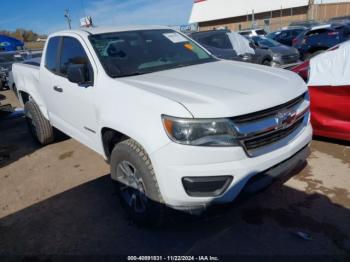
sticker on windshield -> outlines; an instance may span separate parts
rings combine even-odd
[[[178,33],[174,32],[175,33],[164,33],[163,35],[167,38],[172,42],[175,43],[188,42],[188,40],[184,37]]]

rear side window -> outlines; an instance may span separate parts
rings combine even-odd
[[[56,72],[58,71],[57,66],[58,64],[57,57],[60,41],[60,37],[53,37],[49,39],[49,40],[46,53],[45,63],[45,67],[52,72]]]
[[[291,32],[292,36],[292,37],[296,37],[302,33],[304,31],[302,30],[295,30]]]
[[[259,29],[261,30],[256,30],[256,34],[259,35],[266,35],[266,31],[263,29]]]
[[[63,39],[63,43],[60,60],[60,74],[64,76],[67,76],[67,74],[69,66],[73,65],[82,64],[87,65],[90,69],[89,60],[84,49],[78,40],[74,38],[70,37],[64,37]]]
[[[306,36],[310,36],[309,37],[313,36],[317,36],[321,34],[324,34],[331,31],[328,29],[319,29],[317,30],[313,30],[307,33]]]
[[[239,34],[244,36],[248,36],[252,33],[250,31],[246,31],[244,32],[239,32]]]
[[[280,33],[276,38],[276,40],[282,40],[286,38],[289,38],[290,36],[290,31],[284,31]]]
[[[345,36],[350,37],[350,26],[345,27],[343,28],[343,32]]]
[[[202,41],[204,44],[209,46],[221,49],[231,49],[233,48],[228,37],[226,33],[221,33],[223,34],[216,34],[203,38]]]

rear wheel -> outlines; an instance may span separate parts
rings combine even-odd
[[[262,63],[262,65],[269,66],[271,66],[271,61],[269,60],[264,60]]]
[[[311,54],[309,58],[309,59],[314,57],[326,51],[324,50],[320,50],[318,51],[317,51]]]
[[[303,57],[303,59],[304,61],[309,60],[314,57],[326,51],[324,50],[320,50],[310,53],[309,52],[304,54]]]
[[[135,141],[131,139],[128,139],[114,146],[111,157],[111,173],[112,177],[116,182],[117,192],[122,205],[132,219],[136,222],[140,224],[158,226],[162,224],[165,210],[164,204],[150,159],[144,149]]]
[[[43,115],[40,110],[38,106],[34,101],[30,100],[26,102],[24,107],[25,115],[29,129],[34,139],[40,143],[42,145],[46,145],[52,143],[54,140],[54,130],[50,123]]]

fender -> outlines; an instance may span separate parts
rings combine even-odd
[[[47,108],[45,103],[43,97],[40,92],[39,71],[38,67],[30,65],[17,63],[13,65],[13,74],[14,82],[16,85],[17,91],[20,95],[22,91],[23,92],[29,95],[30,98],[36,102],[45,118],[49,119]],[[23,107],[25,102],[21,94],[20,99],[21,104]]]

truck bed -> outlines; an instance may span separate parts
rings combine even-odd
[[[35,60],[29,60],[23,63],[17,63],[13,64],[12,69],[12,74],[13,80],[17,90],[20,92],[25,92],[29,94],[33,94],[33,95],[37,94],[39,86],[39,78],[40,60],[39,62]]]

